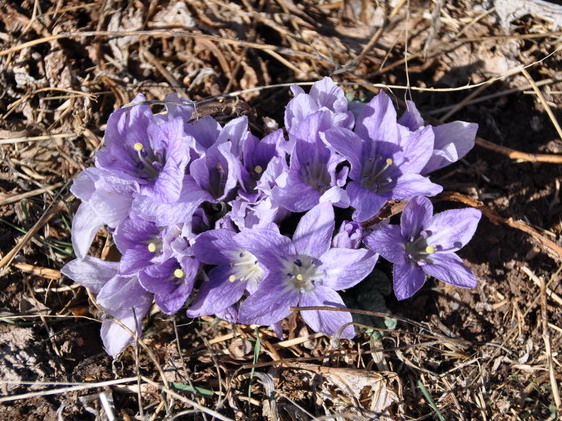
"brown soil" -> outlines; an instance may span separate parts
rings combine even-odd
[[[545,18],[527,15],[503,29],[491,9],[493,1],[410,1],[395,9],[378,38],[373,39],[384,18],[384,1],[370,2],[258,1],[92,1],[8,0],[0,4],[0,259],[15,249],[14,259],[1,261],[0,290],[0,418],[16,420],[108,419],[108,410],[120,419],[206,419],[192,401],[230,418],[301,420],[338,413],[353,419],[372,419],[380,408],[373,396],[392,403],[382,419],[555,419],[560,399],[562,335],[560,256],[525,232],[483,219],[474,240],[460,253],[481,281],[475,290],[463,290],[431,281],[414,298],[400,303],[388,296],[385,305],[402,318],[396,329],[379,340],[365,335],[335,345],[323,337],[294,343],[278,342],[267,329],[234,326],[210,317],[196,321],[153,314],[146,320],[145,348],[130,348],[114,361],[104,353],[99,336],[98,311],[86,292],[60,276],[58,269],[71,258],[68,228],[77,203],[70,200],[68,187],[74,175],[91,164],[93,154],[100,145],[107,116],[139,92],[157,100],[174,91],[195,100],[278,83],[313,81],[330,74],[355,98],[372,96],[372,83],[390,84],[398,103],[411,95],[427,118],[442,118],[454,105],[463,104],[448,120],[476,121],[480,126],[479,136],[493,143],[531,154],[561,154],[562,142],[548,114],[519,67],[523,63],[557,120],[562,122],[562,60],[557,48],[560,36]],[[560,194],[561,165],[517,160],[477,146],[465,159],[437,173],[435,179],[447,189],[477,200],[501,217],[522,221],[546,239],[557,242],[562,234]],[[234,94],[221,103],[214,101],[199,110],[226,118],[243,113],[250,115],[254,129],[263,131],[268,117],[282,123],[283,108],[289,97],[287,86]],[[292,338],[303,334],[298,319],[287,323]],[[101,234],[96,243],[100,251],[109,243],[108,235]],[[401,89],[410,87],[451,88],[434,92]],[[462,205],[439,201],[437,210]],[[176,395],[160,391],[166,380]],[[371,39],[376,42],[365,54],[360,54]],[[102,384],[115,379],[124,379],[120,384]],[[60,207],[42,219],[55,204]],[[406,41],[409,60],[404,64]]]

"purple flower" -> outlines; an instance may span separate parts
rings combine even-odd
[[[354,121],[353,114],[348,111],[348,102],[342,89],[337,86],[330,77],[324,77],[323,79],[313,84],[309,94],[306,94],[303,89],[295,85],[290,88],[295,97],[287,104],[285,115],[285,126],[291,138],[299,129],[299,125],[303,121],[310,115],[322,110],[328,111],[329,127],[341,127],[352,128]]]
[[[357,249],[361,246],[364,233],[364,230],[361,224],[354,221],[343,221],[340,227],[339,231],[334,237],[332,242],[332,246],[336,248],[348,248]]]
[[[122,108],[114,112],[109,118],[104,139],[105,147],[96,154],[96,166],[107,170],[123,178],[134,180],[140,185],[142,194],[166,203],[174,202],[179,198],[187,165],[190,160],[190,146],[194,144],[194,140],[184,132],[184,123],[181,117],[169,118],[156,118],[152,113],[149,106],[141,103]],[[139,102],[145,100],[144,96],[138,95],[133,102]]]
[[[221,313],[236,303],[243,295],[247,291],[251,293],[255,291],[264,274],[264,270],[258,263],[256,256],[239,245],[236,241],[237,233],[224,229],[216,229],[201,234],[197,239],[193,248],[195,256],[204,264],[217,265],[207,273],[209,278],[203,283],[199,292],[187,312],[189,317],[196,317],[204,315]]]
[[[242,178],[244,181],[244,187],[247,192],[253,192],[273,158],[285,158],[285,154],[282,150],[281,145],[285,142],[282,128],[274,132],[269,134],[260,140],[249,132],[239,147],[239,155],[243,168],[243,173]]]
[[[305,212],[321,202],[329,202],[339,207],[345,208],[349,206],[349,198],[343,187],[347,181],[348,168],[337,169],[337,166],[345,160],[334,153],[323,143],[318,134],[320,125],[321,127],[325,121],[329,111],[323,110],[310,115],[300,123],[298,132],[295,136],[297,140],[291,155],[289,171],[278,177],[276,181],[277,187],[272,190],[272,199],[274,204],[280,205],[293,212]]]
[[[431,157],[420,173],[427,174],[451,164],[462,158],[474,147],[476,134],[478,129],[478,125],[474,123],[469,123],[461,121],[456,121],[438,126],[431,126],[434,133],[434,149]],[[407,101],[407,111],[399,118],[398,123],[406,127],[412,131],[416,131],[424,128],[424,121],[413,102]]]
[[[80,173],[76,178],[71,188],[71,192],[82,201],[74,217],[72,225],[72,241],[74,252],[78,258],[84,258],[97,232],[105,225],[115,228],[128,217],[131,210],[133,200],[139,189],[138,184],[133,180],[119,178],[110,172],[96,168],[88,168]]]
[[[199,263],[193,256],[189,242],[194,239],[195,235],[188,239],[180,226],[174,226],[159,228],[153,223],[134,216],[119,226],[115,234],[115,241],[122,255],[120,266],[120,273],[124,275],[132,275],[138,273],[139,282],[146,290],[155,294],[155,300],[159,307],[167,314],[175,314],[184,304],[192,290],[195,278],[199,268]]]
[[[209,201],[216,203],[227,199],[241,180],[241,163],[231,151],[232,145],[231,141],[226,143],[217,143],[206,150],[205,154],[191,163],[190,168],[190,174],[200,190],[210,194]]]
[[[119,263],[107,262],[86,255],[84,259],[76,259],[66,264],[61,270],[63,274],[78,283],[90,289],[97,297],[97,304],[113,318],[102,321],[101,335],[104,346],[108,354],[114,356],[123,350],[134,339],[133,334],[140,338],[142,330],[142,320],[147,313],[152,302],[152,295],[141,287],[136,276],[123,276],[118,273]],[[123,328],[121,324],[127,328]]]
[[[477,284],[475,276],[455,253],[467,244],[474,234],[482,213],[474,208],[444,211],[433,216],[433,207],[429,199],[422,197],[415,197],[406,206],[403,212],[400,225],[384,225],[366,237],[364,241],[369,248],[394,264],[393,272],[395,296],[400,300],[406,299],[412,296],[423,286],[427,275],[462,288],[474,288]]]
[[[337,291],[351,287],[361,281],[372,271],[378,256],[366,249],[355,250],[351,249],[330,248],[334,225],[334,214],[332,204],[323,203],[316,206],[302,217],[297,227],[292,240],[271,229],[255,229],[243,231],[236,236],[236,241],[240,246],[254,255],[262,267],[266,269],[266,276],[259,286],[257,291],[244,301],[240,307],[239,322],[249,324],[272,325],[291,314],[289,308],[293,306],[325,306],[346,308]],[[305,311],[301,314],[304,320],[313,330],[331,335],[336,333],[342,326],[352,321],[351,315],[346,312],[318,311]],[[354,329],[349,325],[343,332],[343,337],[350,338],[354,336]]]
[[[138,274],[140,285],[147,291],[154,293],[154,298],[156,303],[163,312],[167,314],[174,314],[184,305],[193,288],[195,279],[199,268],[199,262],[193,257],[189,256],[185,256],[181,259],[172,257],[163,262],[150,265]]]
[[[413,132],[396,123],[396,112],[389,97],[382,91],[361,109],[354,132],[344,128],[334,128],[327,131],[324,135],[330,146],[350,162],[351,168],[349,175],[352,181],[348,183],[346,190],[351,202],[351,207],[356,208],[352,218],[359,222],[363,222],[375,216],[388,200],[406,200],[418,195],[434,195],[442,192],[442,187],[419,174],[430,158],[433,148],[433,133],[430,127]]]

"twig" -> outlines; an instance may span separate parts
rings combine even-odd
[[[60,271],[58,270],[36,266],[34,265],[22,263],[15,263],[13,266],[24,272],[28,273],[48,279],[57,280],[61,279],[62,276]],[[36,288],[35,292],[44,292]],[[62,288],[73,288],[66,286]],[[51,291],[54,291],[54,289],[47,289]]]
[[[541,282],[539,278],[527,267],[522,265],[521,270],[524,272],[528,275],[530,279],[534,282],[536,286],[541,287]],[[549,288],[547,287],[545,288],[547,296],[557,303],[558,305],[562,306],[562,298]]]
[[[57,134],[37,136],[27,137],[28,136],[10,138],[0,139],[0,145],[11,144],[25,142],[31,142],[48,140],[59,139],[74,138],[80,136],[75,133],[68,133],[66,134]]]
[[[66,197],[66,199],[58,201],[49,208],[39,219],[34,225],[16,245],[0,261],[0,279],[4,276],[7,270],[4,266],[7,266],[25,245],[32,239],[34,235],[58,213],[66,209],[67,203],[71,202],[74,198],[73,194]]]
[[[135,382],[137,377],[129,377],[127,378],[119,379],[93,383],[86,383],[74,386],[34,392],[31,392],[18,395],[0,397],[0,403],[13,401],[41,396],[45,396],[59,394],[65,394],[74,391],[86,390],[93,388],[104,387],[121,384]],[[0,380],[0,384],[5,384],[6,382]]]
[[[34,190],[19,194],[8,196],[1,200],[0,201],[0,207],[3,206],[20,201],[20,200],[35,196],[45,193],[51,193],[51,191],[64,185],[64,183],[60,182],[50,186]],[[0,195],[1,197],[5,195]]]
[[[175,392],[168,387],[157,383],[141,375],[142,380],[151,385],[158,388],[163,392],[187,404],[192,406],[197,409],[222,421],[235,421],[213,410],[201,405],[197,402],[179,394]]]
[[[562,258],[562,247],[539,233],[528,225],[521,221],[515,221],[511,218],[504,218],[495,213],[481,202],[475,200],[456,192],[444,192],[433,199],[439,201],[443,200],[459,202],[475,208],[481,210],[484,215],[493,223],[498,224],[502,223],[531,235],[534,239],[541,243],[555,253],[560,258]]]
[[[305,57],[310,59],[326,61],[331,64],[331,61],[318,55],[301,51],[296,51],[292,49],[269,44],[258,43],[226,38],[217,36],[178,30],[143,30],[139,31],[94,31],[64,32],[46,37],[40,38],[17,45],[0,52],[0,57],[28,48],[45,43],[67,38],[108,37],[179,37],[208,40],[220,43],[251,48],[264,51],[266,50],[275,51],[282,54]]]
[[[562,155],[548,154],[532,154],[519,151],[506,147],[495,144],[479,137],[477,137],[475,141],[478,146],[501,154],[515,160],[522,160],[532,162],[537,162],[557,164],[562,164]]]
[[[546,357],[552,393],[558,413],[560,414],[561,408],[562,408],[560,396],[553,363],[551,341],[550,333],[548,327],[548,309],[546,300],[547,294],[547,288],[543,278],[535,275],[529,268],[522,266],[522,270],[533,280],[533,282],[539,286],[540,290],[541,312],[541,316],[543,328],[543,339],[545,346]]]
[[[522,73],[527,79],[531,85],[537,96],[539,100],[543,106],[558,134],[558,135],[562,141],[562,130],[548,103],[544,97],[542,93],[526,69],[522,69]]]

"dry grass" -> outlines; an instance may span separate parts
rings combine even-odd
[[[257,1],[91,1],[9,0],[0,4],[0,350],[0,412],[4,419],[257,419],[280,420],[337,419],[555,419],[560,410],[562,327],[559,238],[562,233],[560,207],[562,85],[560,49],[562,34],[539,16],[524,16],[502,30],[488,1]],[[487,209],[494,225],[485,221],[464,256],[480,278],[480,286],[471,292],[434,284],[406,304],[387,299],[399,326],[381,337],[364,334],[353,341],[336,341],[308,332],[296,317],[287,321],[288,340],[278,341],[269,329],[232,325],[208,316],[196,321],[150,313],[145,336],[113,363],[103,352],[98,339],[97,309],[86,292],[61,276],[58,270],[71,256],[69,229],[76,204],[67,190],[74,175],[89,166],[102,141],[104,125],[110,112],[132,100],[138,91],[157,101],[172,91],[200,102],[199,110],[226,119],[245,112],[256,130],[263,130],[265,116],[281,121],[290,83],[307,83],[331,74],[350,95],[364,99],[385,85],[400,103],[413,96],[427,116],[443,121],[455,118],[474,121],[481,125],[479,146],[465,161],[436,175],[457,200]],[[95,245],[99,255],[108,256],[111,235],[101,232]]]

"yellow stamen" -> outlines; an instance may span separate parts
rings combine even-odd
[[[298,274],[297,273],[296,278],[298,281],[303,281],[304,278],[302,274]]]
[[[254,169],[257,174],[261,174],[263,172],[263,168],[259,165],[257,165]]]
[[[389,166],[393,164],[393,160],[391,158],[387,158],[386,160],[386,164]]]
[[[427,252],[425,253],[431,254],[435,252],[435,247],[433,246],[427,246],[425,250]]]
[[[227,279],[231,282],[237,281],[235,280],[237,279],[235,275],[229,275],[231,276]]]
[[[138,142],[133,145],[133,147],[134,149],[139,152],[143,150],[143,148],[144,148],[142,143]]]
[[[153,253],[155,252],[157,248],[155,243],[151,242],[150,244],[149,242],[147,249],[148,247],[149,252]]]
[[[185,275],[184,271],[180,269],[176,269],[174,272],[174,276],[177,278],[183,278]]]

